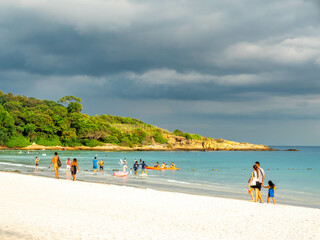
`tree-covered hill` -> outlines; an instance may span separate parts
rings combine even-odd
[[[145,123],[137,119],[107,115],[91,116],[81,113],[82,110],[81,99],[73,96],[67,96],[62,98],[57,102],[46,100],[41,100],[34,98],[29,98],[19,95],[15,96],[11,93],[5,94],[0,91],[0,146],[13,147],[25,147],[33,143],[45,146],[68,146],[72,147],[79,146],[88,146],[90,147],[101,146],[107,143],[116,145],[129,147],[149,145],[153,143],[166,144],[169,140],[163,136],[172,135],[181,136],[187,139],[194,139],[203,140],[201,136],[187,133],[177,130],[173,133]]]

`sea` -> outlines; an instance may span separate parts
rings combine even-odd
[[[259,161],[261,166],[265,171],[265,185],[270,180],[276,185],[275,198],[277,204],[283,204],[316,208],[320,208],[320,146],[271,146],[279,151],[168,151],[139,151],[117,152],[89,151],[57,151],[61,159],[60,178],[70,180],[70,172],[66,170],[65,161],[69,158],[77,158],[80,170],[76,176],[78,181],[83,181],[165,191],[245,200],[249,202],[250,198],[248,191],[248,181],[251,175],[254,162]],[[42,150],[38,151],[0,150],[0,171],[13,172],[30,175],[39,176],[40,182],[42,177],[54,177],[53,167],[49,168],[50,163],[55,151]],[[148,170],[147,176],[141,176],[141,167],[137,175],[129,174],[125,177],[114,177],[112,172],[122,170],[119,160],[125,158],[128,163],[128,169],[132,168],[135,159],[145,161],[147,165],[152,166],[156,162],[169,164],[173,161],[180,170]],[[104,161],[104,170],[94,173],[92,167],[92,161],[95,156]],[[35,171],[35,156],[40,158],[39,171]],[[268,189],[262,189],[262,197],[266,203]],[[287,149],[296,149],[300,151],[284,151]]]

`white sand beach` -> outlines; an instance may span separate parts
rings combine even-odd
[[[183,194],[140,189],[110,185],[55,179],[0,172],[0,239],[142,239],[273,239],[320,239],[320,209],[298,207],[283,205],[261,204],[245,201]]]

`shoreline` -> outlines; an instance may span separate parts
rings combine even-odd
[[[77,181],[58,180],[49,178],[38,178],[26,175],[0,172],[0,181],[7,184],[0,184],[0,191],[4,194],[0,201],[0,209],[2,216],[0,223],[0,235],[2,239],[133,239],[141,238],[156,239],[256,239],[256,234],[247,234],[250,229],[259,229],[260,239],[274,239],[275,235],[278,239],[320,239],[320,210],[311,208],[290,206],[286,205],[259,204],[238,200],[194,195],[137,188]]]
[[[57,150],[80,151],[108,151],[112,152],[123,151],[276,151],[276,150],[267,146],[261,145],[254,145],[257,147],[231,147],[225,146],[218,148],[209,148],[189,146],[172,147],[170,148],[164,145],[153,145],[138,147],[125,147],[114,145],[108,144],[110,145],[92,147],[82,146],[71,147],[55,146],[46,146],[38,145],[34,144],[26,147],[21,148],[17,147],[12,148],[4,147],[0,146],[0,150],[24,150],[22,151],[29,150]]]

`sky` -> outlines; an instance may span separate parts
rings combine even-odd
[[[171,131],[176,129],[209,137],[269,145],[320,145],[320,0],[271,0],[265,1],[231,0],[204,0],[200,1],[188,0],[54,0],[1,0],[0,5],[0,91],[55,101],[68,94],[82,98],[83,112],[90,115],[107,114],[135,118]]]

